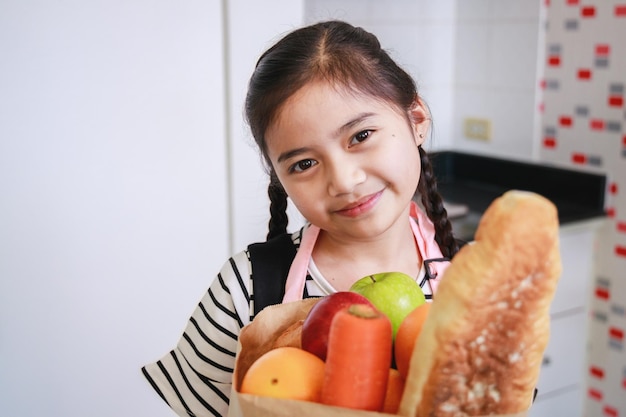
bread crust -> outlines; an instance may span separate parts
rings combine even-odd
[[[399,414],[414,417],[454,417],[517,413],[530,407],[538,378],[543,354],[549,338],[549,309],[561,271],[558,237],[558,219],[556,207],[548,200],[534,193],[518,191],[508,191],[492,203],[482,217],[473,243],[463,247],[453,259],[440,283],[429,314],[414,349]]]

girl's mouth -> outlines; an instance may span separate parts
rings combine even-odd
[[[382,190],[374,194],[368,196],[348,205],[341,209],[336,211],[337,214],[348,217],[356,217],[365,213],[371,210],[377,203],[382,195],[383,191]]]

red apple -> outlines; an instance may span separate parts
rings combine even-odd
[[[341,291],[326,296],[316,303],[305,318],[303,323],[301,339],[302,348],[307,351],[314,354],[323,360],[326,360],[329,333],[332,320],[336,313],[340,310],[353,304],[365,304],[373,307],[373,304],[364,296],[355,292],[347,291]]]

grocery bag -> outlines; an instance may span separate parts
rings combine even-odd
[[[259,313],[252,322],[243,328],[239,337],[239,344],[233,377],[233,387],[236,392],[234,400],[239,403],[230,405],[239,408],[239,413],[244,417],[392,417],[392,414],[378,412],[364,411],[325,405],[312,402],[271,398],[240,393],[239,389],[244,375],[253,362],[263,354],[273,348],[276,339],[290,326],[298,320],[303,320],[319,298],[310,299],[269,306]],[[493,416],[489,417],[527,417],[527,412],[514,414]]]

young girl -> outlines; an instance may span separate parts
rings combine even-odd
[[[416,278],[429,298],[436,288],[437,280],[458,248],[437,188],[429,160],[422,146],[430,126],[429,114],[410,76],[395,64],[372,34],[340,21],[316,23],[290,33],[262,55],[251,78],[246,103],[246,115],[254,137],[266,161],[270,177],[271,217],[267,243],[253,245],[227,261],[193,314],[176,348],[160,360],[143,368],[144,374],[161,397],[181,416],[227,415],[238,334],[262,307],[273,302],[284,302],[346,290],[358,279],[369,274],[387,271],[401,271]],[[301,230],[288,236],[286,209],[288,196],[308,222]],[[417,194],[421,198],[422,211],[412,200]],[[250,260],[251,253],[260,253],[260,260]]]

